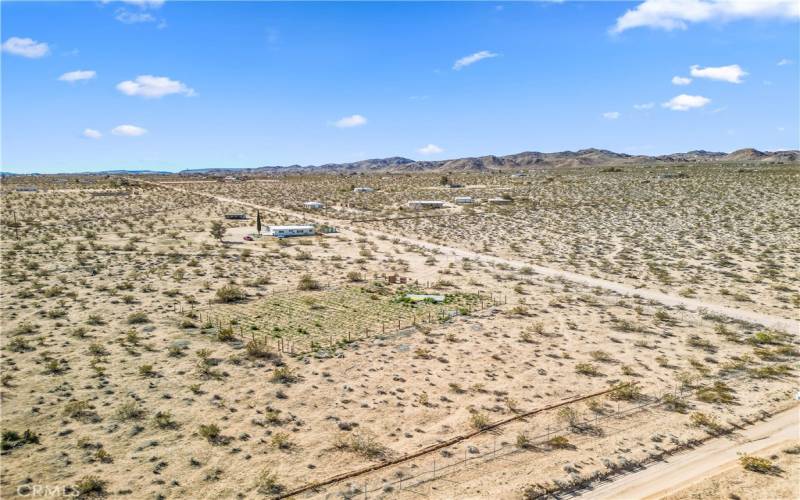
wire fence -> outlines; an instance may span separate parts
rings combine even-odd
[[[538,434],[530,436],[523,430],[518,435],[524,436],[524,442],[502,442],[498,444],[497,434],[488,434],[490,445],[486,439],[460,443],[464,449],[457,454],[445,447],[438,458],[429,458],[420,466],[422,459],[400,465],[393,465],[380,470],[384,477],[374,478],[374,471],[362,478],[354,478],[348,482],[345,490],[337,492],[336,496],[351,499],[361,498],[367,499],[372,495],[408,491],[418,496],[427,496],[413,488],[435,481],[443,481],[454,485],[459,483],[446,477],[483,466],[498,459],[509,460],[509,456],[529,451],[546,451],[602,438],[626,429],[613,427],[612,423],[646,409],[655,409],[665,404],[685,397],[713,384],[709,383],[688,388],[679,384],[655,390],[649,395],[642,394],[636,401],[615,400],[616,404],[600,413],[594,412],[577,412],[570,423],[561,425],[547,424]],[[553,440],[567,434],[573,435],[574,443],[568,440],[568,445]],[[745,379],[746,375],[724,377],[727,382]],[[336,486],[331,485],[319,490],[311,490],[315,495]],[[395,469],[395,474],[385,475],[391,469]],[[296,495],[282,495],[281,498],[290,498]],[[405,472],[412,469],[416,471],[412,475]],[[449,455],[450,459],[443,459],[443,455]],[[670,454],[667,450],[661,454]],[[528,420],[519,420],[524,423]]]
[[[179,302],[169,304],[168,309],[180,315],[199,320],[204,325],[203,329],[226,339],[248,343],[263,350],[296,356],[322,352],[331,352],[354,342],[378,338],[389,338],[408,333],[414,329],[422,327],[433,327],[459,316],[469,316],[506,303],[507,295],[491,292],[468,294],[475,299],[462,304],[442,304],[423,310],[411,308],[404,314],[397,314],[392,316],[380,315],[374,319],[369,318],[357,325],[352,325],[336,333],[328,333],[324,336],[316,335],[312,338],[288,337],[255,332],[262,332],[252,314],[224,310],[225,306],[214,305],[211,301],[204,307],[186,306]],[[271,287],[268,294],[259,297],[259,301],[265,301],[271,297],[288,296],[298,293],[297,286],[279,285]],[[349,289],[348,285],[336,284],[320,284],[320,291],[334,292]],[[408,285],[428,288],[433,284],[425,283],[408,283]],[[358,323],[359,317],[354,316],[353,321]],[[254,302],[252,306],[257,306],[259,302]]]

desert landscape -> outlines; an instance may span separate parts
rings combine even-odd
[[[797,0],[712,0],[346,1],[0,0],[0,499],[285,500],[792,500],[800,498],[800,4]]]
[[[252,174],[222,177],[209,174],[9,177],[3,180],[3,478],[3,496],[21,495],[39,485],[61,485],[82,496],[243,497],[530,498],[591,493],[594,483],[698,447],[711,438],[726,439],[783,411],[796,412],[797,326],[800,238],[797,165],[750,163],[746,168],[721,165],[591,167],[479,172]],[[259,225],[313,224],[317,235],[281,239],[257,232]],[[777,452],[776,467],[783,471],[757,481],[785,481],[776,491],[796,493],[791,456]],[[691,486],[673,498],[697,498],[707,487],[734,492],[741,480],[719,478],[710,486]],[[409,210],[408,200],[445,200],[442,209]],[[472,204],[453,204],[455,196],[470,196]],[[325,208],[305,209],[308,200],[319,200]],[[375,191],[353,192],[360,185]]]

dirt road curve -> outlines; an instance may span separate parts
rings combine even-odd
[[[737,461],[740,453],[755,454],[762,450],[784,443],[795,441],[800,437],[800,407],[795,407],[774,416],[768,420],[746,429],[735,435],[715,439],[694,450],[678,455],[638,472],[633,473],[584,493],[582,497],[589,499],[604,499],[625,500],[657,498],[676,492],[715,473],[733,467],[739,467]]]
[[[761,324],[767,327],[784,331],[800,336],[800,321],[746,310],[663,293],[657,290],[638,288],[624,284],[562,270],[531,264],[523,261],[507,259],[412,238],[391,235],[374,230],[364,230],[374,236],[383,236],[409,244],[464,258],[498,264],[503,264],[517,268],[528,267],[538,274],[568,281],[592,287],[597,287],[626,295],[636,295],[669,306],[682,306],[691,311],[705,310],[709,312],[744,321]],[[231,198],[182,189],[173,185],[130,179],[138,182],[142,182],[178,191],[205,196],[227,203],[238,204],[267,211],[300,217],[316,222],[323,222],[322,218],[278,208],[264,206]],[[349,233],[348,229],[340,229],[344,233]]]

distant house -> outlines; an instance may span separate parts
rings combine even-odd
[[[262,230],[262,234],[281,238],[297,236],[311,236],[315,234],[315,228],[311,225],[287,225],[283,226],[268,226]]]
[[[223,181],[228,182],[235,182],[239,180],[234,176],[225,176],[223,179]]]
[[[316,201],[308,201],[303,204],[305,208],[310,209],[321,209],[326,207],[323,203]]]
[[[229,213],[225,215],[225,219],[238,220],[242,220],[247,219],[247,215],[244,213]]]
[[[470,204],[474,203],[473,197],[469,196],[459,196],[454,198],[454,202],[457,204]]]
[[[357,187],[353,189],[353,192],[358,193],[367,193],[374,192],[374,189],[370,187]]]
[[[449,186],[447,187],[452,188],[460,188],[464,187],[464,185],[459,183],[451,183],[447,185]]]
[[[444,201],[432,200],[413,200],[408,202],[407,201],[407,206],[412,209],[416,210],[427,209],[435,209],[442,208],[445,203]]]
[[[38,187],[27,186],[25,187],[19,187],[14,190],[17,192],[38,192]]]
[[[489,203],[496,204],[508,204],[512,203],[512,200],[507,198],[497,197],[492,197],[494,198],[490,198],[487,200]]]

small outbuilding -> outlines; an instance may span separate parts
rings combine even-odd
[[[355,187],[352,192],[359,193],[369,193],[374,192],[374,189],[370,187]]]
[[[512,203],[512,200],[507,198],[499,197],[495,197],[487,200],[489,203],[494,204],[508,204]]]
[[[281,226],[268,226],[262,230],[262,234],[279,238],[299,236],[313,236],[315,233],[315,228],[311,225],[285,225]]]
[[[243,220],[248,218],[246,214],[244,213],[229,213],[225,215],[225,219],[236,220]]]
[[[407,206],[412,209],[416,210],[429,209],[436,209],[444,207],[445,202],[436,200],[414,200],[407,202]]]
[[[322,202],[316,201],[308,201],[303,203],[305,209],[321,209],[325,208],[325,206]]]
[[[446,298],[445,295],[435,294],[419,294],[409,293],[404,295],[404,299],[412,303],[423,302],[440,303],[444,302]]]
[[[459,196],[454,198],[454,203],[459,204],[470,204],[474,203],[474,199],[470,196]]]

